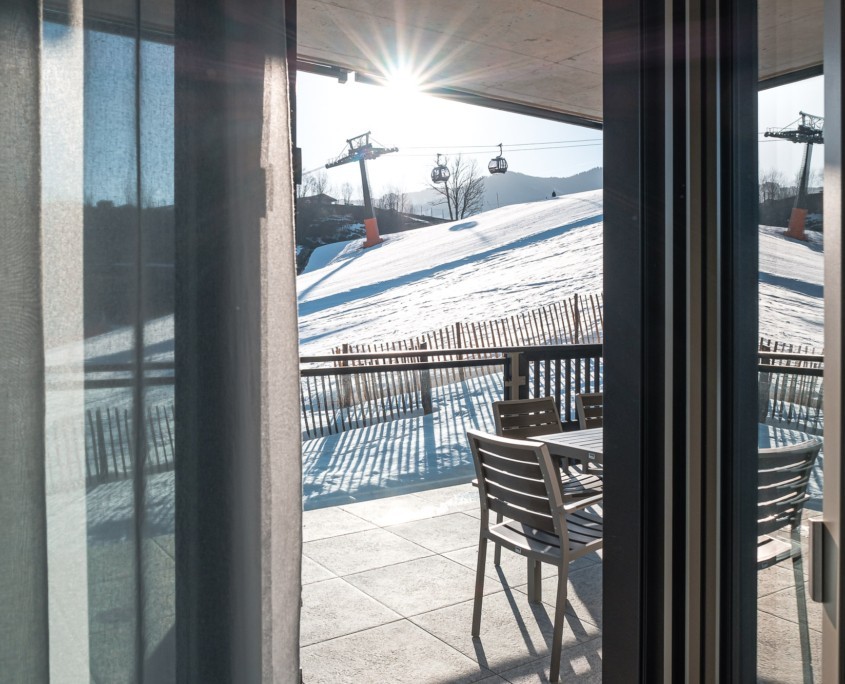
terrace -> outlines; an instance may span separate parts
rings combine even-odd
[[[555,568],[544,565],[543,604],[528,602],[526,560],[504,551],[500,568],[495,568],[488,553],[481,637],[473,640],[470,633],[478,539],[479,499],[469,480],[475,475],[464,434],[469,428],[494,431],[490,402],[513,396],[556,396],[565,429],[577,429],[573,394],[601,388],[603,374],[600,344],[558,345],[418,351],[338,355],[330,367],[324,357],[303,358],[312,368],[302,373],[303,393],[323,410],[307,423],[314,434],[304,441],[305,495],[303,566],[302,661],[305,681],[521,682],[547,681],[555,595]],[[821,637],[820,604],[809,602],[805,591],[807,566],[785,562],[758,572],[758,680],[805,683],[818,678]],[[795,353],[762,340],[760,353],[761,423],[820,433],[821,357]],[[564,636],[560,681],[602,681],[602,558],[600,553],[583,557],[570,566],[567,619]],[[820,509],[821,465],[812,474],[801,533],[806,552],[808,518]],[[408,396],[379,392],[378,388],[407,387]]]
[[[554,601],[554,568],[544,567],[543,604],[528,603],[525,560],[505,552],[498,570],[488,554],[481,638],[473,639],[470,634],[478,529],[479,504],[477,491],[468,483],[304,512],[303,605],[301,628],[303,680],[309,684],[344,681],[525,683],[547,681]],[[802,684],[819,679],[821,605],[807,601],[798,569],[785,562],[758,573],[758,680]],[[571,565],[560,681],[599,682],[602,669],[602,564],[600,554],[582,558]],[[805,547],[807,527],[801,526]]]

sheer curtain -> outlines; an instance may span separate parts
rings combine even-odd
[[[10,681],[297,681],[301,543],[301,473],[290,124],[284,0],[139,0],[123,4],[78,0],[10,0],[0,4],[0,219],[4,248],[0,252],[0,672]]]

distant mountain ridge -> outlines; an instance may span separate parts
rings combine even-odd
[[[505,174],[488,175],[484,177],[485,193],[484,211],[507,205],[518,204],[548,199],[554,191],[558,196],[603,188],[603,168],[596,167],[569,177],[538,177],[511,171]],[[440,196],[432,188],[407,194],[408,202],[420,208],[420,213],[425,213]]]

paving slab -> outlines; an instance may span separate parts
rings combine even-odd
[[[478,511],[480,506],[478,490],[470,484],[459,485],[426,490],[414,494],[429,504],[435,504],[438,508],[438,514],[442,514],[454,512]]]
[[[403,620],[303,648],[301,652],[303,679],[309,684],[357,684],[382,682],[396,684],[461,684],[483,681],[493,674],[471,659],[406,620]]]
[[[431,555],[431,551],[386,530],[380,529],[373,529],[346,535],[309,542],[303,545],[303,554],[339,576],[343,576]]]
[[[386,528],[393,532],[436,553],[442,553],[463,548],[474,543],[477,547],[479,534],[479,521],[461,512],[404,523]]]
[[[403,496],[391,497],[344,505],[339,508],[374,524],[383,527],[432,517],[441,514],[440,504],[427,501],[414,494],[409,494]]]
[[[471,631],[473,599],[456,605],[428,612],[411,618],[413,622],[478,662],[482,666],[499,674],[541,658],[549,658],[554,614],[545,604],[530,604],[526,596],[518,592],[502,591],[485,597],[482,604],[481,632],[479,638],[472,638]],[[599,636],[599,631],[594,625],[584,622],[569,613],[566,618],[563,635],[563,647],[568,648]]]
[[[602,680],[602,641],[600,636],[589,641],[564,650],[561,655],[560,682],[577,682],[581,684],[599,684]],[[511,684],[547,684],[549,681],[550,659],[539,659],[515,669],[503,672],[501,676]]]
[[[602,623],[602,564],[594,564],[587,567],[569,571],[568,576],[567,601],[567,611],[578,616],[581,620],[588,621],[601,629]],[[551,607],[555,606],[557,587],[557,576],[542,580],[542,594],[543,602]],[[527,595],[527,582],[517,587],[518,591]]]
[[[787,620],[796,624],[807,624],[812,630],[821,631],[822,627],[822,618],[823,604],[811,601],[809,597],[809,588],[804,584],[803,593],[800,597],[794,585],[758,598],[757,606],[759,611]]]
[[[303,542],[307,542],[375,528],[374,524],[350,513],[339,507],[331,507],[305,511],[303,515]]]
[[[335,573],[332,572],[318,563],[303,555],[302,560],[302,585],[307,585],[315,582],[322,581],[336,577]]]
[[[758,682],[775,684],[804,684],[821,681],[820,661],[822,636],[820,632],[810,629],[801,633],[795,623],[758,610],[758,649],[757,662]]]
[[[328,640],[399,620],[401,616],[365,594],[339,577],[303,586],[302,599],[303,603],[300,624],[300,645],[304,646]]]
[[[501,562],[498,570],[494,564],[494,547],[492,543],[488,543],[485,567],[485,575],[489,580],[507,584],[511,586],[518,586],[527,583],[527,561],[525,557],[505,550],[502,551]],[[477,541],[471,546],[454,551],[443,553],[445,557],[455,561],[474,571],[477,567],[478,547]],[[557,576],[557,568],[548,564],[541,564],[541,571],[543,578]]]
[[[349,582],[380,602],[406,617],[467,600],[474,595],[475,573],[460,564],[440,556],[435,555],[347,576]],[[484,589],[488,592],[501,591],[501,586],[492,582]]]

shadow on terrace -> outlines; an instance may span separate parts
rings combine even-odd
[[[600,313],[592,330],[537,344],[528,319],[541,320],[534,311],[511,327],[492,321],[485,333],[466,324],[387,349],[339,347],[333,355],[302,357],[301,382],[304,485],[303,611],[301,625],[302,666],[306,682],[548,682],[557,569],[542,563],[541,601],[531,602],[526,559],[505,551],[498,567],[488,549],[480,637],[471,636],[479,531],[479,496],[471,481],[476,474],[466,437],[467,429],[495,432],[491,403],[508,398],[555,397],[564,431],[579,429],[575,395],[604,389]],[[818,674],[821,632],[819,606],[805,599],[806,565],[781,562],[758,571],[758,673],[761,681],[811,682]],[[823,429],[821,365],[824,357],[760,340],[760,434],[775,440],[792,433],[820,435]],[[602,551],[570,563],[560,671],[561,681],[599,682],[602,668]],[[811,472],[805,514],[794,534],[806,550],[806,518],[821,507],[822,456]],[[567,307],[547,312],[550,321]]]

